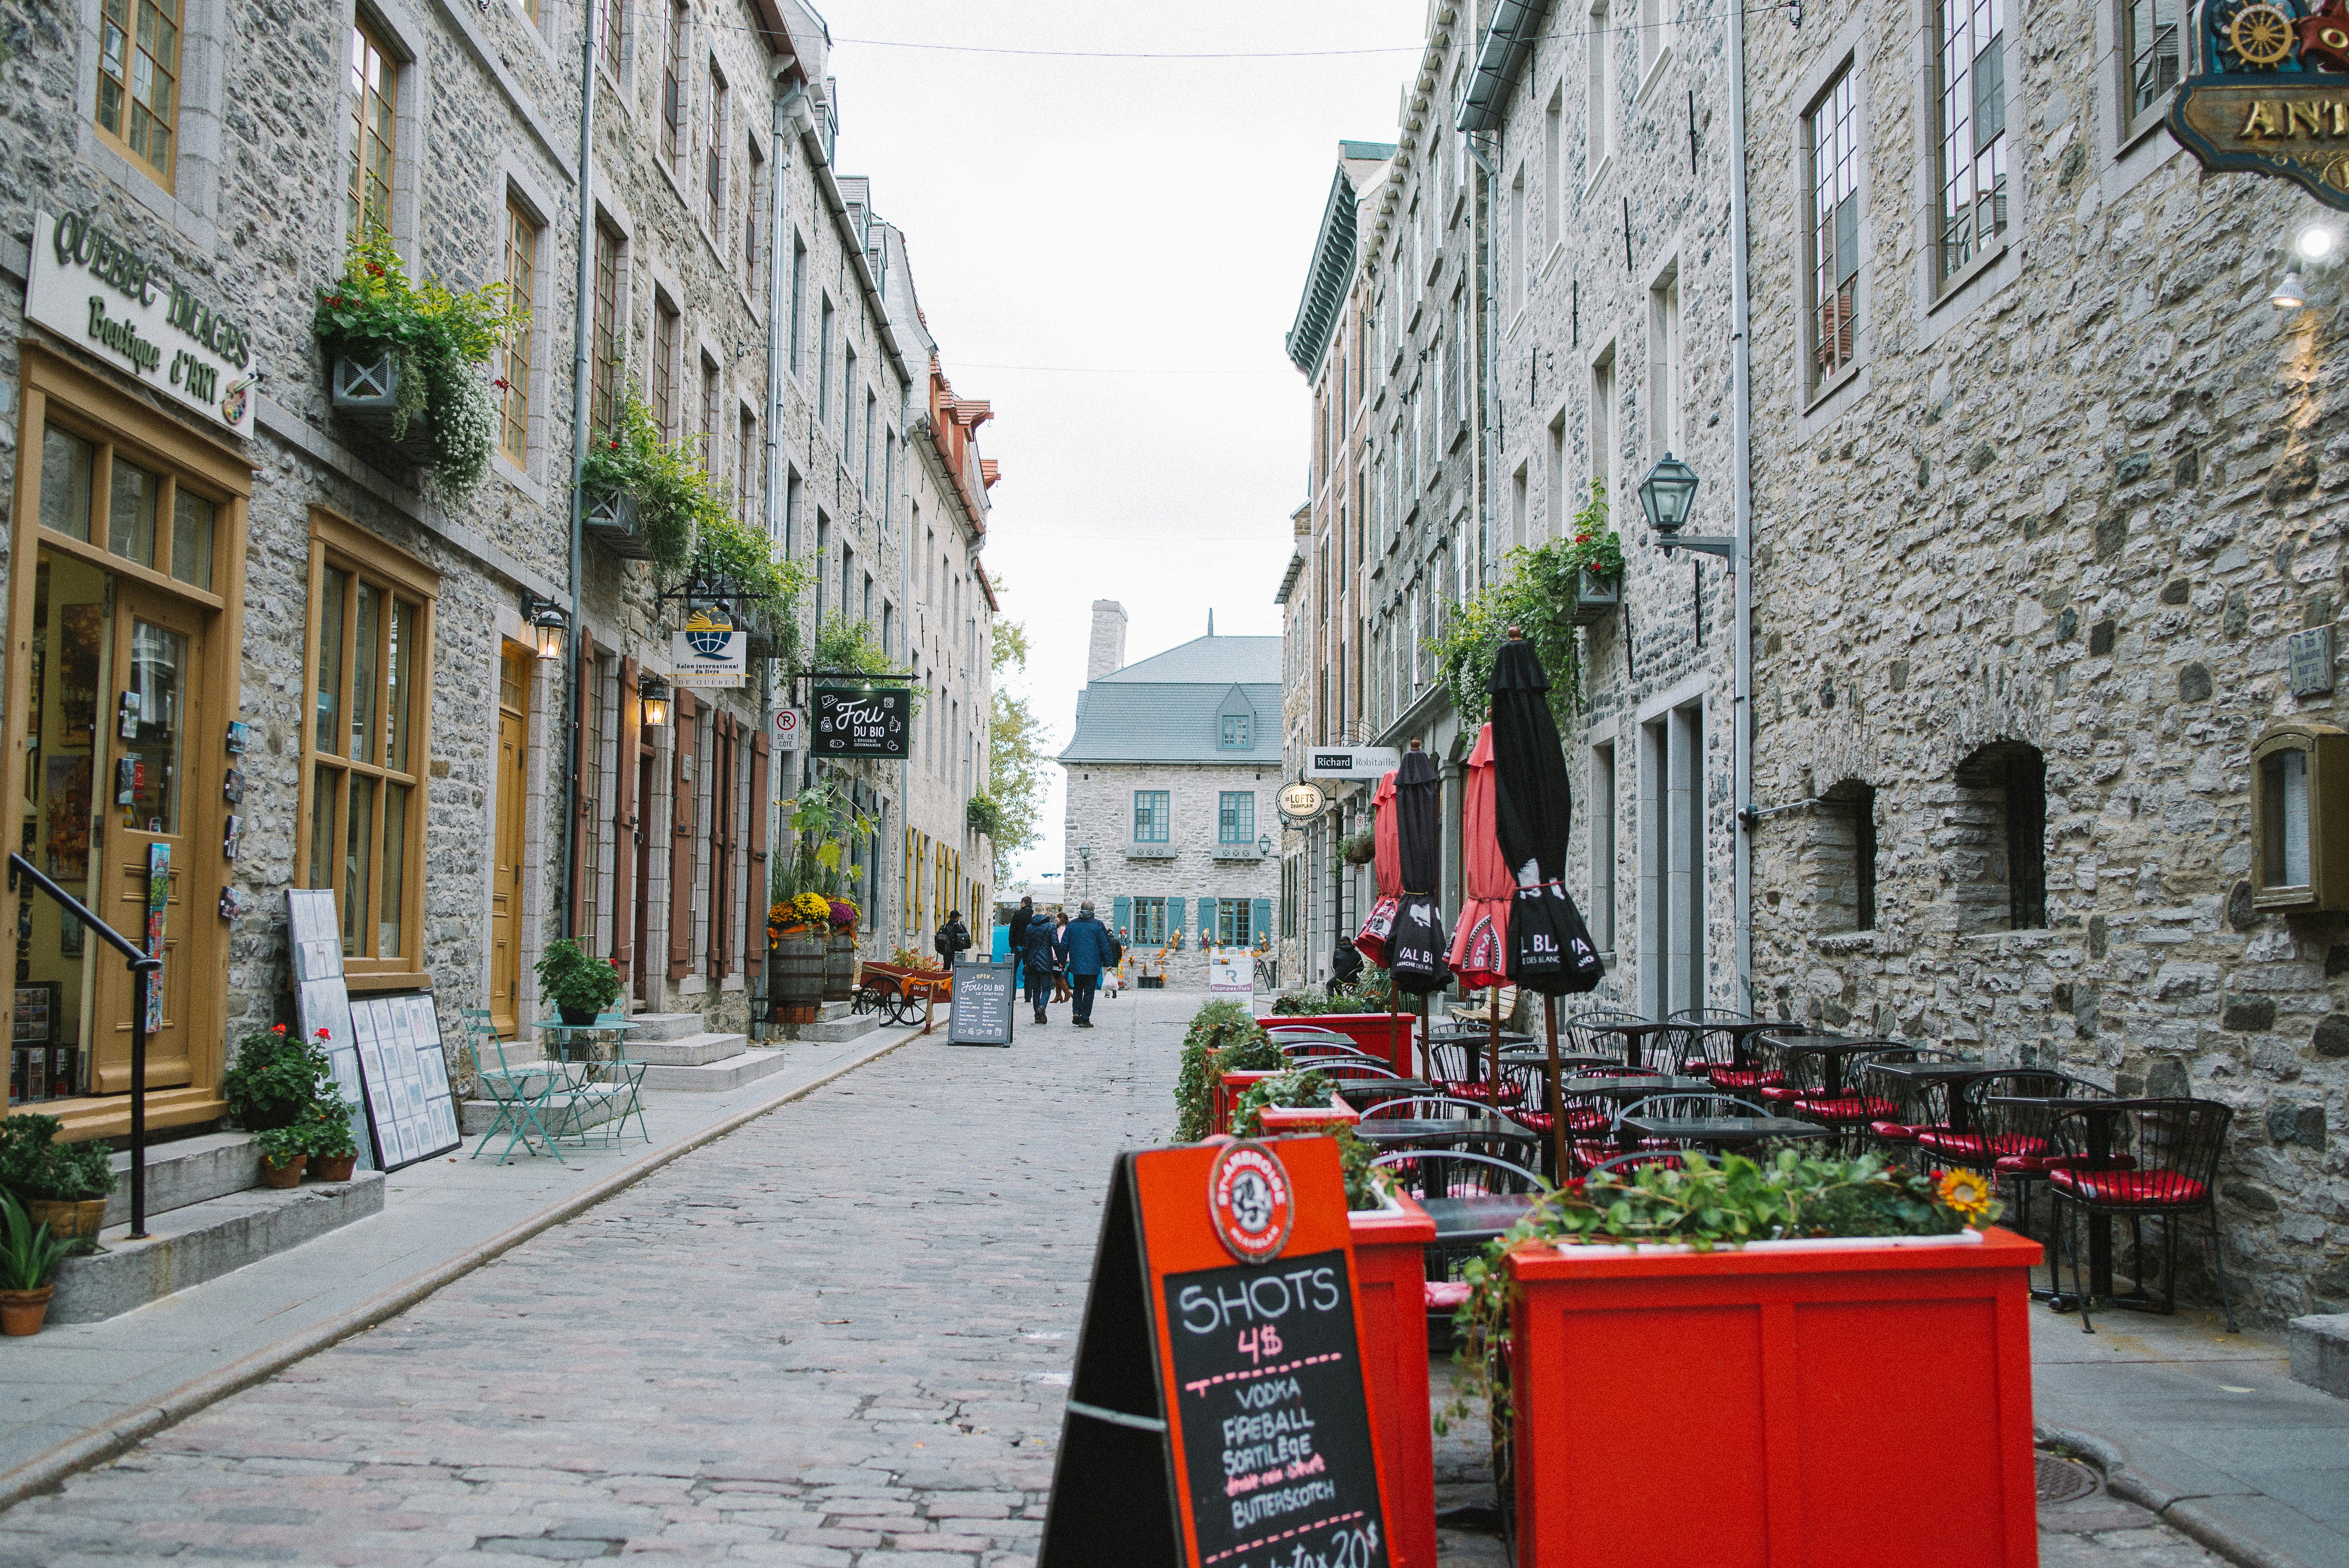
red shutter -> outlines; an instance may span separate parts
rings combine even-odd
[[[589,791],[586,787],[587,770],[593,760],[588,754],[592,706],[595,699],[595,670],[593,638],[584,626],[578,630],[574,685],[574,720],[571,788],[573,813],[570,834],[568,930],[584,949],[594,952],[594,932],[583,929],[585,906],[585,842],[596,825],[589,820]]]
[[[750,778],[749,848],[744,905],[744,929],[750,946],[763,954],[763,912],[766,904],[768,843],[769,737],[763,726],[752,735]],[[753,967],[761,961],[754,957]]]
[[[679,980],[691,973],[693,820],[695,792],[700,781],[688,777],[688,767],[694,751],[695,704],[690,689],[678,689],[675,695],[672,723],[674,731],[667,975]]]
[[[638,806],[636,789],[641,730],[638,671],[635,659],[624,657],[620,665],[619,718],[615,768],[614,856],[611,882],[614,938],[611,954],[626,980],[633,980],[636,956],[635,950],[636,848]]]

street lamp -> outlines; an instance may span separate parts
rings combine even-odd
[[[667,682],[657,676],[647,675],[639,678],[640,720],[643,728],[665,728],[669,723],[671,703],[671,689]]]
[[[1651,528],[1668,558],[1677,548],[1713,554],[1734,562],[1736,543],[1733,536],[1681,536],[1680,531],[1687,522],[1700,479],[1693,469],[1667,451],[1638,487],[1639,499]]]
[[[525,592],[523,597],[523,612],[525,620],[532,627],[538,657],[543,660],[560,659],[563,652],[564,631],[568,617],[557,603]]]
[[[1268,834],[1260,834],[1257,841],[1260,856],[1269,857],[1272,848],[1271,841]]]

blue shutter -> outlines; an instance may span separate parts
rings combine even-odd
[[[1200,937],[1203,947],[1218,940],[1216,903],[1215,899],[1204,897],[1198,900]]]
[[[1265,941],[1268,944],[1271,934],[1272,901],[1260,898],[1253,901],[1251,943]]]
[[[1112,902],[1112,934],[1119,931],[1130,931],[1131,899],[1127,896],[1116,896]]]
[[[1167,911],[1167,938],[1170,942],[1185,929],[1185,901],[1178,897],[1171,897],[1164,900]]]

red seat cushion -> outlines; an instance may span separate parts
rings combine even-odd
[[[1961,1161],[1979,1161],[1987,1154],[1994,1158],[2042,1156],[2048,1147],[2045,1139],[2017,1133],[1988,1135],[1975,1132],[1957,1132],[1945,1128],[1921,1130],[1917,1140],[1920,1148]]]
[[[1760,1099],[1768,1103],[1792,1103],[1801,1098],[1801,1091],[1781,1084],[1760,1086],[1756,1091]],[[1727,1083],[1716,1074],[1714,1081],[1717,1086],[1725,1088],[1743,1087]]]
[[[1889,1120],[1878,1120],[1870,1122],[1869,1130],[1873,1135],[1889,1141],[1902,1142],[1915,1142],[1920,1130]]]
[[[1898,1114],[1899,1107],[1888,1099],[1854,1094],[1831,1099],[1806,1097],[1799,1098],[1794,1102],[1798,1112],[1835,1122],[1869,1121],[1890,1119]]]
[[[2052,1189],[2095,1203],[2116,1206],[2178,1206],[2199,1204],[2207,1200],[2209,1191],[2204,1182],[2177,1171],[2106,1170],[2089,1171],[2059,1167],[2047,1174]]]
[[[1567,1125],[1570,1132],[1585,1134],[1604,1130],[1611,1125],[1609,1118],[1598,1110],[1569,1107],[1566,1113]]]
[[[1993,1169],[1998,1174],[2014,1176],[2043,1176],[2054,1170],[2067,1168],[2080,1169],[2125,1170],[2135,1169],[2135,1158],[2127,1154],[2109,1156],[2100,1161],[2092,1161],[2088,1156],[2060,1156],[2044,1153],[2034,1154],[2025,1153],[2003,1156],[1995,1161]]]
[[[1425,1307],[1430,1310],[1454,1311],[1467,1300],[1472,1286],[1465,1281],[1431,1282],[1424,1284],[1423,1290]]]

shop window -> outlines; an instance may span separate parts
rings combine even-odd
[[[1956,769],[1954,798],[1945,815],[1943,839],[1950,844],[1944,859],[1958,909],[1958,930],[1966,934],[2045,928],[2047,922],[2044,861],[2046,809],[2044,759],[2036,747],[2006,739],[1976,749]]]
[[[655,298],[651,373],[651,407],[656,424],[663,438],[673,438],[677,431],[675,387],[680,313],[666,296],[657,294]]]
[[[527,314],[507,336],[502,375],[501,451],[517,466],[526,465],[530,435],[530,392],[533,335]],[[533,302],[540,227],[511,197],[505,209],[508,222],[505,263],[506,298],[511,306],[527,313]]]
[[[93,542],[94,523],[101,529],[107,552],[205,592],[212,591],[219,502],[108,448],[53,425],[43,430],[41,525],[84,543]],[[106,492],[102,523],[98,521],[97,499],[101,483]]]
[[[181,0],[104,0],[100,23],[97,122],[107,137],[168,190],[173,188],[182,15]]]
[[[305,772],[296,868],[298,886],[333,890],[336,897],[346,967],[353,975],[412,974],[419,969],[429,748],[431,626],[438,576],[362,531],[323,513],[313,521],[305,682],[311,721],[304,727]]]
[[[1877,832],[1875,788],[1860,781],[1847,779],[1825,792],[1811,820],[1812,899],[1822,934],[1874,930],[1876,926]]]
[[[349,62],[349,88],[353,119],[350,168],[347,182],[347,234],[355,238],[387,228],[389,223],[397,127],[397,95],[399,63],[365,21],[355,21],[352,30]]]

